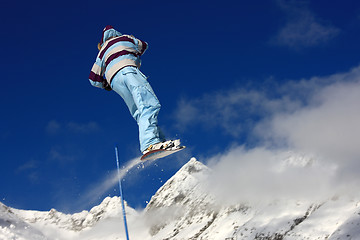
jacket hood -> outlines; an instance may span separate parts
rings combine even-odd
[[[103,30],[102,36],[101,40],[99,44],[102,46],[103,46],[104,42],[110,38],[113,37],[117,37],[122,35],[121,33],[117,31],[110,25],[106,26]]]

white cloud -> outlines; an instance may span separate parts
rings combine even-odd
[[[349,158],[360,157],[359,145],[360,127],[360,109],[359,105],[360,101],[360,82],[352,83],[337,83],[330,86],[326,87],[314,97],[317,104],[304,107],[293,113],[276,115],[272,120],[271,125],[271,134],[274,139],[281,138],[285,138],[287,142],[293,147],[300,149],[305,149],[335,157],[344,157]]]
[[[337,166],[330,164],[324,165],[311,155],[303,155],[281,150],[276,150],[259,147],[249,149],[239,146],[231,149],[225,153],[214,157],[209,160],[209,165],[213,170],[208,180],[207,184],[209,191],[215,194],[219,200],[235,204],[241,202],[249,202],[254,203],[261,202],[265,202],[276,199],[291,199],[320,201],[332,195],[333,185],[332,179]]]
[[[184,98],[180,100],[174,113],[176,126],[185,131],[194,127],[216,127],[221,129],[223,134],[227,134],[235,138],[245,133],[255,135],[263,140],[269,138],[264,136],[270,133],[268,125],[273,118],[287,115],[301,111],[310,107],[314,108],[323,102],[322,95],[329,95],[328,90],[332,89],[335,93],[339,86],[344,86],[347,84],[356,84],[360,76],[360,65],[344,73],[340,73],[322,77],[313,77],[309,79],[292,80],[279,84],[275,81],[269,80],[260,88],[255,86],[251,88],[236,87],[226,90],[209,93],[194,99],[188,99]]]
[[[38,161],[32,160],[29,161],[21,165],[17,168],[16,172],[21,172],[29,170],[36,169],[38,168],[38,163],[39,165]]]
[[[92,122],[85,123],[69,122],[66,126],[68,129],[74,132],[83,133],[85,133],[97,131],[101,128],[99,126],[96,122],[90,121]]]
[[[254,119],[257,118],[261,118],[273,113],[271,112],[297,108],[295,107],[299,105],[296,99],[293,101],[289,99],[289,96],[285,95],[281,98],[272,98],[268,95],[272,93],[255,90],[250,90],[242,88],[236,88],[228,90],[213,92],[194,99],[186,99],[184,98],[179,101],[175,113],[175,117],[176,127],[184,131],[192,127],[209,128],[219,127],[224,134],[228,134],[236,138],[248,130],[253,128],[256,123]]]
[[[62,131],[65,130],[76,133],[84,133],[95,132],[100,130],[100,126],[96,122],[92,121],[83,123],[79,123],[74,121],[71,121],[67,123],[62,123],[58,121],[54,120],[50,120],[47,124],[45,129],[48,134],[53,135],[57,134]]]
[[[279,7],[286,13],[287,17],[287,22],[283,28],[279,31],[272,41],[280,45],[284,45],[293,48],[311,47],[327,42],[335,37],[339,34],[340,30],[335,27],[325,23],[320,19],[316,18],[315,14],[309,9],[306,2],[302,1],[285,1],[279,0],[278,3]]]
[[[183,105],[192,105],[192,111],[202,115],[199,119],[194,118],[194,122],[215,125],[225,130],[232,129],[237,125],[243,125],[245,119],[251,119],[253,128],[248,128],[248,135],[257,140],[258,145],[250,150],[242,146],[236,146],[225,152],[211,158],[209,162],[214,171],[210,181],[211,189],[219,195],[229,197],[233,200],[245,200],[289,197],[306,198],[317,200],[335,195],[339,193],[357,194],[360,189],[360,149],[359,145],[360,127],[360,66],[346,72],[324,77],[316,77],[294,81],[290,81],[280,86],[273,85],[269,90],[257,90],[235,89],[218,93],[188,101],[183,100]],[[298,158],[291,158],[289,153],[295,154]],[[227,121],[231,115],[236,121]],[[179,123],[186,124],[182,120],[179,115]],[[226,104],[227,111],[220,104]]]
[[[51,148],[49,152],[49,159],[53,161],[55,161],[64,165],[64,164],[68,164],[68,163],[76,160],[78,158],[73,154],[65,153],[65,151],[63,147],[57,146],[55,146]]]
[[[334,179],[337,183],[333,188],[342,187],[349,187],[354,192],[359,190],[360,180],[358,172],[360,171],[360,149],[359,145],[360,127],[360,109],[359,105],[360,101],[360,75],[356,82],[346,83],[339,82],[326,87],[314,97],[316,104],[305,107],[293,113],[276,115],[269,124],[270,130],[267,134],[271,137],[271,141],[274,142],[281,140],[285,141],[288,146],[299,151],[304,151],[313,153],[320,156],[324,159],[324,164],[337,166],[337,173]]]
[[[18,174],[26,175],[31,182],[33,183],[37,183],[39,180],[39,173],[38,169],[39,165],[39,162],[35,160],[31,160],[27,162],[26,162],[18,167],[15,172]]]
[[[59,131],[61,127],[60,123],[59,122],[55,120],[51,120],[50,123],[49,121],[46,127],[46,132],[49,134],[54,135],[52,134],[57,134]]]

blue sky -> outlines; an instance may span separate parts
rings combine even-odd
[[[316,91],[325,93],[324,87],[337,82],[356,81],[358,75],[353,72],[359,67],[360,33],[360,4],[356,1],[267,1],[257,2],[224,0],[220,2],[196,1],[149,1],[131,2],[111,1],[105,4],[96,1],[64,1],[60,2],[22,1],[6,2],[1,9],[2,83],[1,88],[0,149],[0,201],[16,208],[47,210],[51,208],[71,212],[87,209],[101,201],[104,196],[118,194],[115,186],[107,190],[95,200],[79,203],[80,199],[110,176],[116,166],[113,146],[118,145],[120,150],[120,160],[123,165],[139,155],[137,125],[131,117],[122,99],[116,93],[94,88],[88,83],[88,76],[97,53],[96,46],[105,25],[112,25],[120,32],[133,35],[149,43],[149,48],[142,58],[142,71],[147,76],[162,105],[158,122],[169,138],[181,138],[187,150],[175,156],[157,161],[144,169],[137,167],[126,175],[123,188],[126,199],[132,207],[144,207],[150,196],[192,156],[203,162],[235,145],[250,148],[266,144],[273,135],[259,136],[265,120],[315,104]]]

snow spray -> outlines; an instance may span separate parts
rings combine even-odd
[[[129,236],[128,232],[126,216],[125,206],[124,203],[122,190],[121,183],[121,178],[120,174],[119,165],[118,150],[116,146],[115,148],[116,160],[117,164],[118,180],[119,184],[120,198],[121,196],[122,210],[123,214],[124,224],[126,235],[127,240],[129,240]]]

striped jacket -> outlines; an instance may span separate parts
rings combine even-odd
[[[103,35],[101,40],[99,44],[101,48],[97,56],[96,61],[92,68],[89,76],[89,80],[92,85],[96,87],[103,88],[111,91],[111,81],[113,77],[118,71],[127,66],[131,66],[140,67],[140,57],[146,50],[148,46],[147,43],[132,36],[128,35],[123,35],[117,31],[111,26],[107,26],[103,31]]]

